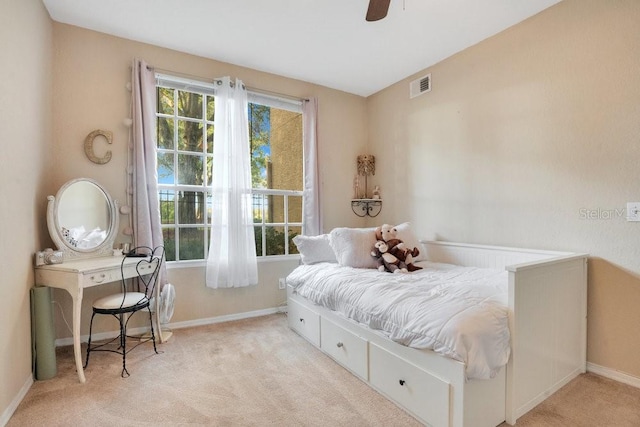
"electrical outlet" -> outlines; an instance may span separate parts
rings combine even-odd
[[[627,221],[640,221],[640,202],[628,202],[627,205]]]
[[[286,287],[286,279],[284,278],[279,278],[279,284],[278,288],[281,290],[285,289]]]

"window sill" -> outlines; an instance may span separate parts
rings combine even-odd
[[[174,269],[193,268],[199,268],[206,267],[206,260],[190,260],[188,261],[168,261],[166,264],[168,270]],[[296,254],[294,255],[282,255],[278,256],[258,257],[258,264],[266,263],[281,262],[291,262],[300,260],[300,254]]]

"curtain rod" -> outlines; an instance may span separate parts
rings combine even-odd
[[[213,78],[213,79],[170,70],[163,69],[147,65],[147,70],[163,73],[175,75],[179,77],[183,77],[201,81],[209,83],[210,82],[214,82],[218,84],[218,85],[222,83],[222,80]],[[246,90],[262,94],[269,95],[286,98],[293,100],[304,102],[308,102],[310,99],[298,97],[290,95],[267,90],[250,87],[244,85]]]

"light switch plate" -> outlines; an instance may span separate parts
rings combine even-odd
[[[640,221],[640,202],[628,202],[627,205],[627,221]]]

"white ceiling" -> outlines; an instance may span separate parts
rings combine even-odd
[[[369,0],[43,0],[52,18],[56,21],[192,54],[305,81],[363,96],[368,96],[402,79],[434,64],[539,12],[561,0],[392,0],[388,15],[385,19],[375,22],[364,21]]]

